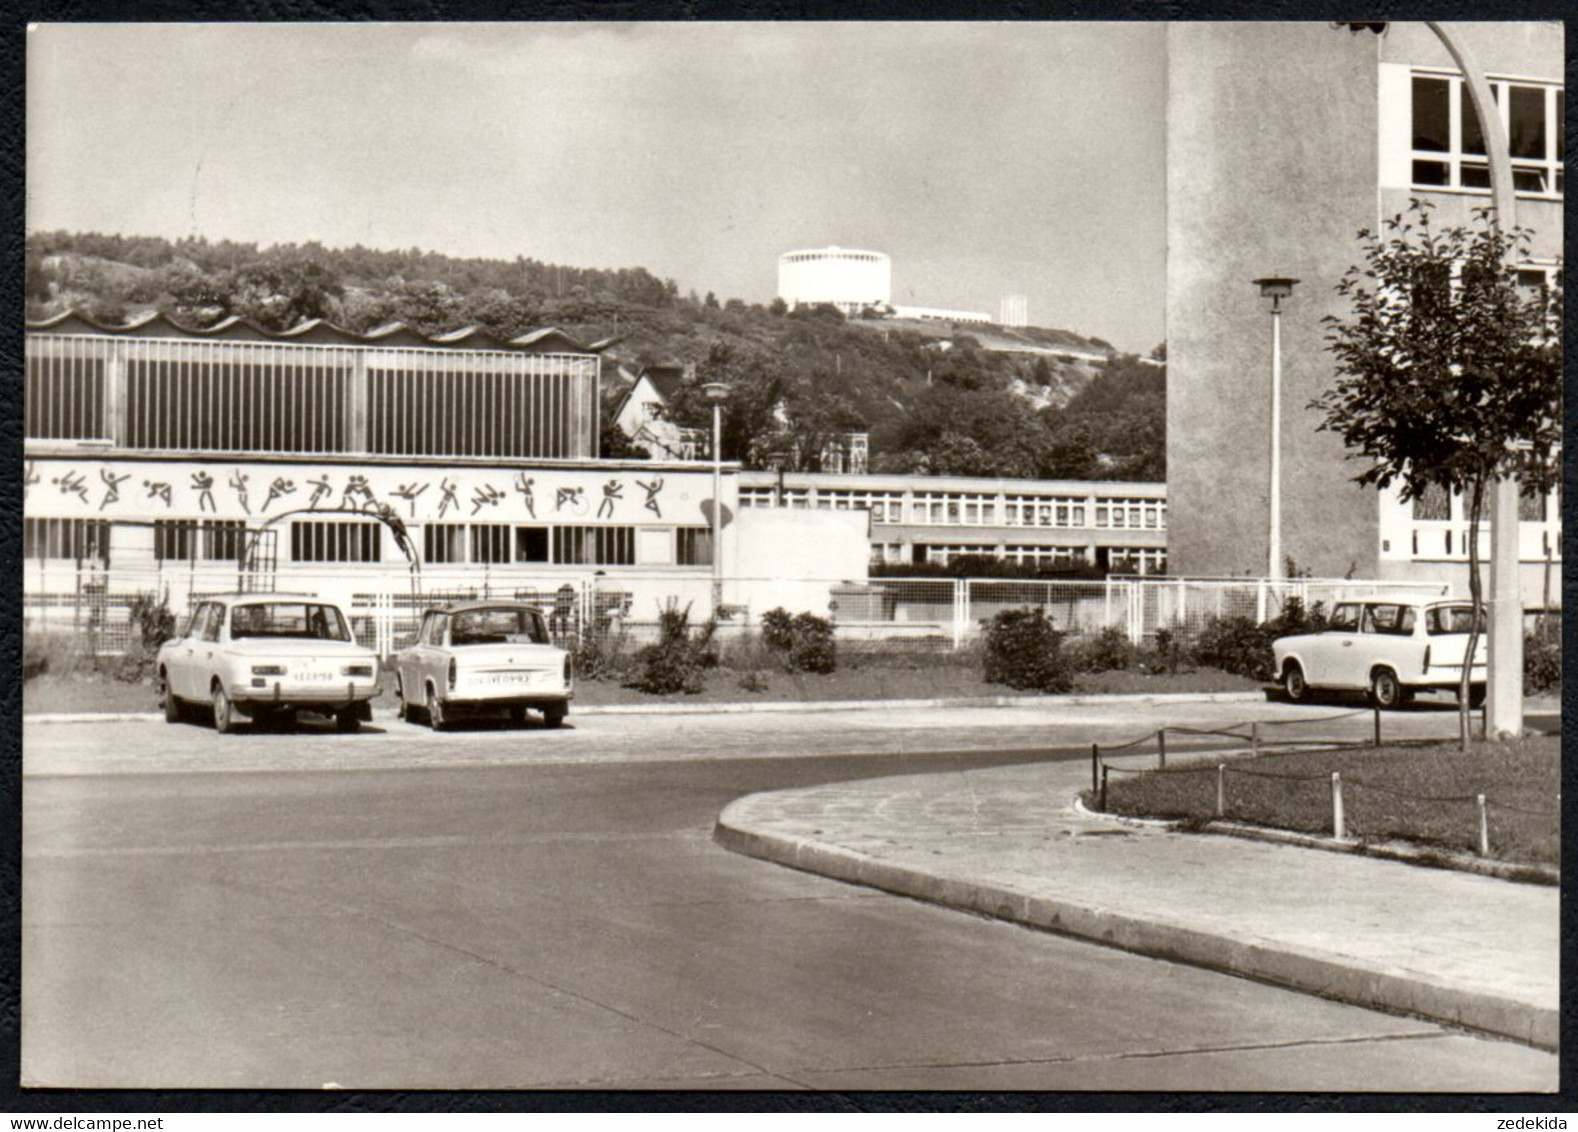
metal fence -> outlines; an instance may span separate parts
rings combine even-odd
[[[373,564],[281,568],[274,574],[245,573],[227,562],[193,561],[137,569],[31,561],[24,564],[23,614],[26,632],[74,636],[94,653],[120,654],[136,636],[130,608],[140,594],[166,602],[179,621],[205,596],[242,589],[312,594],[343,606],[360,640],[386,654],[406,646],[425,607],[442,601],[487,598],[531,601],[542,608],[557,639],[568,641],[620,631],[637,640],[655,635],[662,609],[689,609],[696,623],[713,614],[713,578],[704,570],[601,572],[481,566],[430,567],[418,575]],[[1005,609],[1042,608],[1060,630],[1078,635],[1114,626],[1138,644],[1165,627],[1187,637],[1218,616],[1274,618],[1292,597],[1311,605],[1386,592],[1428,597],[1448,595],[1446,584],[1339,580],[1124,578],[1059,581],[936,578],[812,579],[725,577],[719,587],[718,616],[726,634],[750,627],[770,608],[812,613],[832,619],[840,642],[856,646],[959,649],[979,637],[984,623]]]

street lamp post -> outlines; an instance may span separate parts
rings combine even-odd
[[[1294,278],[1270,276],[1252,281],[1260,287],[1261,297],[1271,299],[1272,335],[1272,360],[1271,383],[1269,498],[1268,578],[1275,579],[1281,576],[1282,568],[1280,501],[1280,395],[1281,371],[1280,302],[1291,295],[1293,286],[1300,281]]]
[[[703,387],[703,393],[712,404],[713,415],[712,452],[713,475],[712,480],[712,582],[711,592],[712,616],[716,618],[722,601],[721,544],[722,516],[721,469],[721,418],[722,406],[728,395],[728,386],[721,382],[708,382]]]

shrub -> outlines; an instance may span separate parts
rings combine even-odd
[[[26,635],[23,643],[22,676],[25,681],[46,673],[68,676],[91,663],[76,637],[64,634],[35,634]]]
[[[589,680],[622,680],[631,668],[631,658],[627,650],[627,637],[622,627],[605,633],[586,634],[577,641],[573,650],[573,665],[577,678]]]
[[[1525,633],[1524,648],[1524,690],[1527,695],[1561,689],[1561,624],[1559,616],[1541,615],[1532,632]]]
[[[768,691],[770,687],[769,678],[764,674],[755,670],[750,670],[742,674],[738,681],[738,686],[745,691],[755,693]]]
[[[127,608],[132,635],[125,651],[120,657],[111,659],[107,667],[111,675],[124,682],[135,683],[143,681],[152,670],[159,647],[176,634],[176,620],[165,597],[151,593],[139,593],[132,597]]]
[[[1002,610],[987,623],[983,673],[985,681],[1015,688],[1054,692],[1067,691],[1071,685],[1070,672],[1060,653],[1062,637],[1042,609]]]
[[[1150,656],[1145,663],[1149,671],[1156,673],[1176,674],[1185,657],[1186,650],[1175,629],[1157,628]]]
[[[699,694],[704,688],[704,670],[717,664],[717,656],[711,645],[717,622],[710,620],[698,631],[693,633],[689,625],[689,604],[680,610],[676,600],[671,599],[659,614],[659,640],[637,652],[637,674],[629,685],[647,693],[663,695],[676,693]]]
[[[836,670],[837,662],[833,625],[830,621],[807,612],[792,616],[781,607],[763,613],[761,633],[763,643],[776,655],[787,671],[829,673]]]
[[[1137,659],[1137,650],[1129,641],[1124,630],[1117,626],[1107,626],[1094,633],[1073,638],[1063,645],[1062,654],[1068,667],[1075,672],[1094,673],[1129,669]]]
[[[1249,617],[1227,616],[1213,618],[1201,631],[1193,649],[1193,659],[1195,663],[1259,680],[1272,679],[1274,660],[1271,645],[1276,636],[1270,623],[1262,624]]]

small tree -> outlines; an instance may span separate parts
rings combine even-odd
[[[1525,254],[1531,233],[1518,227],[1505,232],[1492,222],[1492,209],[1475,210],[1475,224],[1438,230],[1430,224],[1430,204],[1415,200],[1406,213],[1386,221],[1384,235],[1361,230],[1364,264],[1349,267],[1336,290],[1353,305],[1349,316],[1326,316],[1328,349],[1337,357],[1337,383],[1310,405],[1324,416],[1319,429],[1338,433],[1350,449],[1373,462],[1355,481],[1383,488],[1398,481],[1405,503],[1434,486],[1460,494],[1468,503],[1470,592],[1474,610],[1459,692],[1461,746],[1468,744],[1471,660],[1480,635],[1484,604],[1479,572],[1478,533],[1488,487],[1500,476],[1518,476],[1525,492],[1547,492],[1557,477],[1561,422],[1561,278],[1535,296],[1520,295],[1515,262]]]

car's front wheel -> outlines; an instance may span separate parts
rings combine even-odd
[[[403,682],[397,674],[395,681],[395,693],[397,701],[397,718],[403,721],[409,721],[411,717],[411,710],[404,693]]]
[[[218,734],[228,734],[233,732],[235,728],[235,721],[232,703],[225,691],[222,684],[216,682],[213,688],[212,703],[214,727]]]
[[[1289,700],[1294,703],[1306,703],[1310,698],[1310,690],[1301,666],[1297,661],[1289,661],[1285,668],[1283,676],[1283,684],[1285,692]]]
[[[361,722],[356,708],[352,707],[341,711],[336,714],[336,725],[339,732],[349,734],[359,732]]]
[[[1396,673],[1391,668],[1379,668],[1372,675],[1370,694],[1371,701],[1377,708],[1390,709],[1401,706],[1406,697]]]
[[[1471,709],[1477,710],[1483,706],[1486,700],[1486,686],[1483,684],[1471,685],[1469,697],[1469,705]]]

